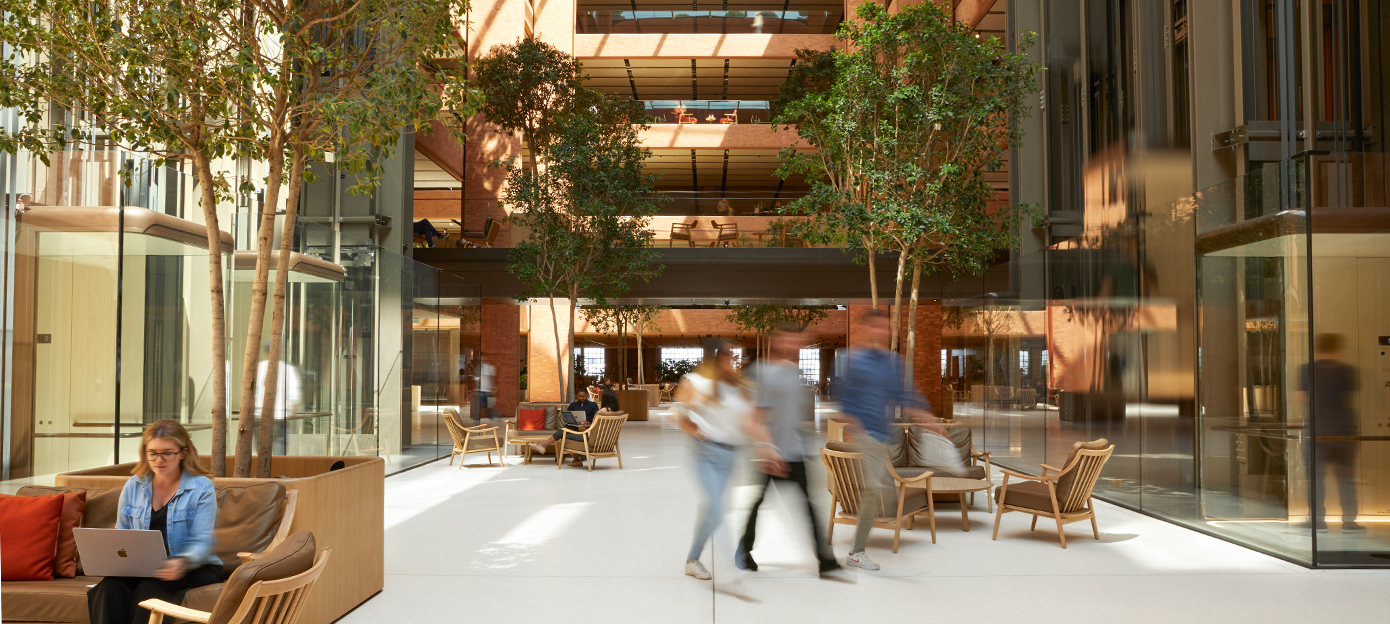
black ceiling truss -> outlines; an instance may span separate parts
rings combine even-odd
[[[627,75],[634,100],[640,101],[636,87],[631,65],[629,59],[624,59],[624,64],[626,68]]]
[[[699,100],[698,91],[697,69],[696,60],[692,59],[690,62],[691,66],[692,90],[692,100]]]
[[[692,190],[698,192],[699,190],[698,179],[696,150],[691,148],[691,159],[692,181]]]
[[[730,151],[726,149],[723,154],[723,170],[721,184],[721,196],[727,193],[727,181]]]
[[[723,89],[721,99],[722,100],[728,100],[729,79],[730,61],[729,59],[724,59]]]

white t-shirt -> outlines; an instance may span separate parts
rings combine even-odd
[[[479,379],[478,389],[482,392],[489,393],[493,392],[494,386],[495,369],[491,364],[483,363],[479,367],[478,375]]]
[[[731,445],[745,444],[744,421],[752,415],[753,405],[740,387],[724,382],[719,382],[717,399],[713,390],[715,382],[701,375],[692,372],[685,376],[684,381],[689,384],[694,392],[685,406],[691,419],[705,437],[714,442]]]
[[[278,368],[278,377],[276,403],[274,415],[276,419],[284,419],[290,412],[298,409],[302,397],[300,376],[296,367],[287,363],[282,362]],[[268,362],[263,360],[258,363],[255,406],[255,413],[260,414],[263,405],[265,384]]]

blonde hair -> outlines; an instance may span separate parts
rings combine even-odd
[[[202,465],[195,447],[186,429],[175,420],[161,420],[146,427],[139,446],[139,458],[132,470],[132,474],[138,477],[144,477],[152,474],[146,454],[148,444],[155,439],[164,439],[175,443],[185,455],[180,463],[183,473],[205,476],[210,472]]]

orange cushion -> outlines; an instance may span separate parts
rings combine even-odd
[[[0,559],[0,581],[23,581],[52,580],[59,525],[62,513],[64,496],[60,495],[37,497],[27,497],[4,495],[0,497],[0,552],[5,553]]]
[[[545,430],[546,426],[545,419],[546,413],[546,409],[521,409],[519,416],[519,430],[526,431],[532,431]]]
[[[77,568],[78,552],[73,531],[73,527],[80,527],[85,512],[87,492],[82,491],[63,494],[63,503],[58,532],[53,577],[58,578],[70,578],[76,576]]]

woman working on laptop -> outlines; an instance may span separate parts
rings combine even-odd
[[[179,605],[188,589],[223,582],[226,578],[221,562],[213,551],[213,531],[217,516],[216,494],[186,430],[177,421],[163,420],[147,426],[141,441],[139,458],[119,497],[117,529],[157,530],[164,536],[165,552],[171,556],[153,577],[107,577],[87,591],[91,624],[142,624],[149,619],[148,611],[137,607],[140,601],[156,598]]]

